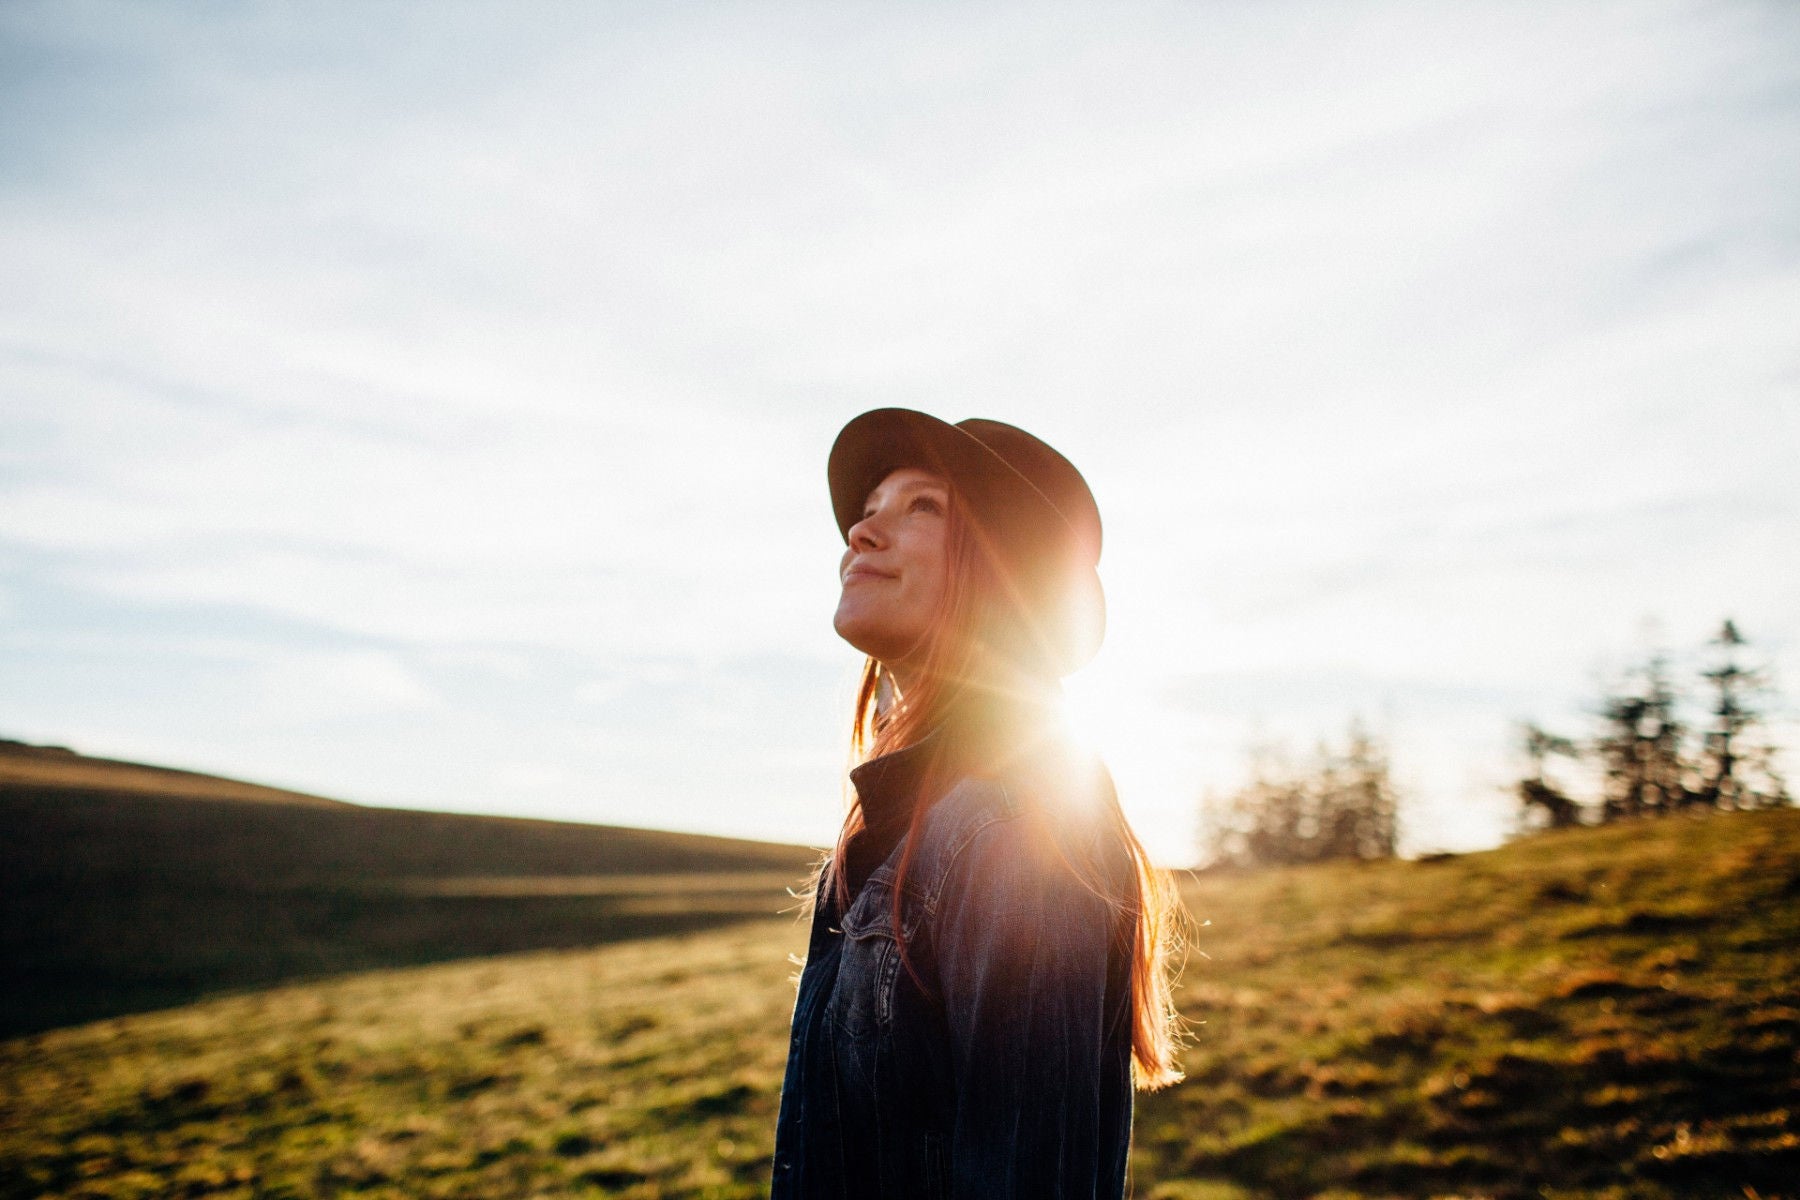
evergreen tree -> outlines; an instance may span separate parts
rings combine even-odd
[[[1678,698],[1670,682],[1666,660],[1659,654],[1653,655],[1612,694],[1603,698],[1600,709],[1602,730],[1591,746],[1602,771],[1603,787],[1601,818],[1606,821],[1670,812],[1688,805],[1694,798],[1688,784],[1693,772],[1684,752],[1685,729],[1677,711]]]
[[[1752,733],[1764,720],[1756,705],[1769,692],[1766,674],[1741,662],[1747,642],[1729,618],[1709,644],[1714,650],[1714,664],[1702,674],[1712,687],[1711,723],[1704,734],[1697,795],[1701,802],[1720,809],[1752,809],[1792,804],[1785,782],[1775,765],[1773,746],[1752,739]]]
[[[1709,714],[1696,751],[1690,751],[1691,731],[1680,715],[1681,700],[1671,680],[1666,659],[1658,653],[1627,674],[1598,707],[1599,734],[1582,745],[1530,723],[1521,728],[1521,743],[1530,773],[1515,784],[1523,831],[1676,812],[1691,807],[1731,810],[1773,807],[1794,803],[1778,767],[1776,747],[1769,739],[1764,711],[1773,693],[1765,672],[1746,664],[1747,642],[1733,621],[1726,620],[1708,644],[1712,664],[1700,674],[1710,687]],[[1578,800],[1553,781],[1548,766],[1555,759],[1590,759],[1601,774],[1600,795],[1593,801]]]

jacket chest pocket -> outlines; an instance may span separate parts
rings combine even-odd
[[[849,1038],[871,1038],[888,1029],[892,1022],[895,991],[903,968],[900,947],[895,938],[893,872],[885,866],[871,876],[842,918],[843,946],[832,1008],[834,1022]],[[916,900],[910,896],[903,914],[902,935],[910,939],[916,931],[919,915]]]

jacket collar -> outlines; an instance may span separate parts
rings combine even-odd
[[[888,859],[909,828],[916,806],[921,802],[920,789],[943,736],[935,730],[916,743],[859,765],[849,773],[862,809],[863,827],[846,846],[846,881],[852,894],[857,893],[870,874]]]
[[[903,829],[910,819],[934,751],[942,739],[935,730],[916,743],[862,763],[849,773],[861,804],[865,828],[884,833],[896,827]]]

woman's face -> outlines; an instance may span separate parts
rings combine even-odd
[[[840,571],[842,590],[834,621],[836,632],[850,644],[897,673],[904,689],[908,669],[922,661],[948,580],[947,520],[951,493],[944,478],[918,468],[900,468],[887,475],[868,495],[861,519],[850,528]]]

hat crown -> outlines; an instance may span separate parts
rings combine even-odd
[[[1068,527],[1087,566],[1099,561],[1102,543],[1102,526],[1098,507],[1083,476],[1067,458],[1039,438],[1015,426],[990,419],[972,418],[956,423],[956,427],[969,433],[1005,462],[1027,484],[1035,490]]]

